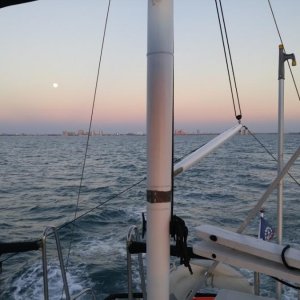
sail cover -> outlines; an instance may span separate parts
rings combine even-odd
[[[22,0],[1,0],[0,3],[0,8],[6,7],[7,6],[20,4],[29,2],[38,1],[36,0],[24,0],[26,1]]]

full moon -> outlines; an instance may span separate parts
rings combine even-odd
[[[58,83],[53,83],[53,88],[58,88]]]

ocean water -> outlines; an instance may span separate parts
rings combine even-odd
[[[44,230],[48,225],[59,226],[66,224],[59,231],[65,261],[70,247],[67,273],[71,294],[75,295],[85,288],[91,287],[97,295],[97,299],[103,299],[110,293],[126,291],[126,235],[130,225],[141,225],[141,213],[146,210],[146,184],[145,180],[125,193],[114,197],[132,185],[142,180],[146,173],[146,138],[142,136],[107,136],[91,137],[79,201],[77,217],[95,207],[100,206],[78,220],[73,226],[67,223],[74,218],[85,148],[86,137],[40,136],[0,136],[0,143],[0,242],[24,241],[40,239]],[[198,224],[207,223],[236,229],[276,175],[276,163],[250,135],[235,137],[190,170],[175,178],[175,213],[184,219],[189,229],[188,245],[196,241],[194,229]],[[2,271],[0,275],[0,299],[43,299],[43,288],[41,258],[41,251],[13,255],[1,255]],[[300,199],[299,186],[288,176],[285,181],[284,222],[284,242],[293,245],[300,244]],[[48,241],[49,283],[50,299],[61,299],[62,283],[53,237],[49,236]],[[194,149],[211,139],[214,135],[201,135],[197,136],[176,136],[175,141],[175,159],[179,159]],[[276,193],[273,193],[264,206],[266,219],[276,228]],[[300,144],[300,134],[288,134],[285,139],[286,149],[285,159],[288,159]],[[259,134],[258,137],[272,153],[276,154],[276,134]],[[274,296],[274,282],[266,276],[262,276],[262,295]],[[245,232],[257,236],[258,228],[258,219],[254,219]],[[300,163],[299,159],[290,172],[300,182]],[[284,299],[296,299],[296,291],[284,288]],[[133,275],[136,280],[134,287],[139,290],[137,271]],[[244,270],[250,281],[253,275]]]

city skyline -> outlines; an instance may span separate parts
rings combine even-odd
[[[0,78],[1,91],[0,132],[15,133],[60,133],[64,130],[87,129],[89,122],[106,11],[108,1],[96,1],[44,0],[0,9],[0,33],[1,37]],[[220,132],[237,123],[234,116],[214,1],[205,0],[201,1],[193,0],[186,1],[174,0],[175,20],[175,127],[188,131]],[[114,0],[111,5],[94,115],[93,127],[113,132],[146,132],[146,75],[147,1],[129,0]],[[267,2],[259,0],[244,1],[228,0],[223,5],[243,114],[242,122],[254,132],[275,132],[277,128],[277,91],[278,47],[280,43]],[[296,31],[300,26],[300,3],[293,0],[283,1],[273,0],[272,4],[288,53],[294,52],[300,65],[300,41]],[[285,110],[287,132],[299,132],[300,103],[295,92],[289,72],[286,67]],[[298,65],[292,69],[299,87],[300,73]]]

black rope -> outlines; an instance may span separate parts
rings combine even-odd
[[[242,115],[240,103],[235,76],[233,65],[230,48],[229,43],[229,41],[227,33],[226,26],[221,0],[219,0],[221,11],[224,29],[227,43],[228,53],[230,61],[235,87],[237,100],[239,109],[239,113],[237,113],[236,106],[236,102],[233,91],[230,72],[228,61],[227,54],[224,37],[220,14],[218,5],[217,0],[215,0],[216,7],[219,24],[222,41],[223,48],[226,66],[228,78],[230,89],[232,101],[233,106],[234,114],[237,120],[240,121],[242,117]]]
[[[273,159],[273,160],[277,162],[278,161],[275,156],[271,153],[261,141],[250,131],[248,127],[244,126],[243,126],[250,134],[260,145]],[[299,186],[300,186],[300,184],[294,176],[292,176],[288,171],[287,173],[294,182]]]
[[[281,258],[284,265],[287,269],[292,270],[300,270],[297,268],[289,266],[285,258],[285,254],[288,249],[290,248],[290,245],[286,245],[283,249],[281,253]]]
[[[283,40],[280,32],[279,29],[274,12],[271,4],[270,0],[268,0],[269,7],[274,21],[275,25],[280,41],[283,46],[284,47],[284,46]],[[288,64],[288,65],[290,72],[294,85],[298,98],[299,102],[300,100],[300,96],[298,88],[292,71],[289,60],[287,60]],[[284,49],[284,53],[285,51],[285,47]]]
[[[177,254],[180,258],[180,264],[184,264],[184,266],[188,268],[191,275],[193,274],[192,269],[189,262],[190,262],[190,258],[187,244],[188,230],[187,226],[185,224],[184,220],[179,217],[175,215],[174,215],[170,224],[170,230],[171,236],[176,242],[176,248]]]
[[[300,290],[300,287],[287,282],[275,277],[271,276],[270,277],[279,282],[287,286],[297,290]]]
[[[242,114],[239,97],[236,80],[233,64],[229,41],[227,31],[223,9],[221,0],[219,0],[219,2],[221,10],[222,17],[226,40],[229,57],[230,58],[231,68],[233,78],[235,87],[237,101],[239,109],[239,115],[236,115],[236,117],[239,121],[242,117]]]
[[[101,48],[99,59],[95,86],[91,112],[89,124],[88,134],[86,144],[84,157],[80,181],[77,198],[75,211],[74,215],[73,224],[74,225],[77,215],[79,206],[79,202],[83,180],[83,179],[85,168],[87,157],[89,143],[93,118],[94,111],[96,98],[98,87],[99,77],[102,58],[107,27],[108,21],[109,12],[110,8],[111,0],[109,0],[108,3],[104,29],[103,34]],[[74,226],[73,226],[71,234],[71,240],[69,246],[66,262],[66,270],[68,266],[68,265],[71,248],[71,247],[73,240]]]

